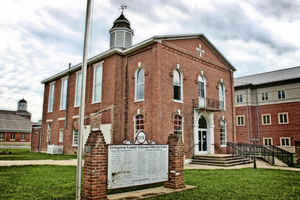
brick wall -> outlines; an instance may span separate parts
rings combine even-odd
[[[242,114],[246,116],[246,125],[242,127],[236,127],[237,133],[238,142],[243,142],[248,140],[248,116],[252,116],[250,118],[252,122],[250,126],[250,134],[255,136],[256,134],[262,144],[264,137],[272,138],[274,146],[280,146],[280,137],[291,137],[291,145],[295,147],[295,140],[300,140],[300,102],[294,102],[290,103],[284,103],[264,105],[251,109],[250,115],[248,115],[247,109],[248,108],[244,106],[240,107],[236,107],[236,115]],[[282,112],[287,112],[288,114],[289,124],[278,124],[278,113]],[[262,114],[271,114],[271,125],[262,125],[262,120],[261,118]]]
[[[39,152],[41,147],[40,144],[40,138],[42,129],[40,128],[32,128],[31,141],[31,151],[34,152]]]
[[[106,190],[107,192],[107,167],[108,163],[107,152],[107,146],[104,139],[103,134],[99,131],[92,131],[88,138],[87,142],[85,146],[85,152],[84,173],[84,177],[83,190],[82,199],[85,200],[103,199],[107,199]]]
[[[20,142],[31,142],[31,133],[25,132],[5,132],[1,133],[4,134],[4,140],[0,142],[13,142],[11,143]],[[15,135],[15,139],[13,140],[11,140],[11,134],[14,134]],[[23,139],[22,140],[22,136],[24,133],[25,138]]]
[[[138,111],[144,115],[145,123],[145,131],[148,138],[153,140],[160,144],[167,144],[169,134],[161,134],[161,129],[166,133],[172,133],[174,128],[172,117],[179,109],[184,120],[184,140],[185,150],[188,151],[193,144],[193,116],[192,99],[197,99],[197,76],[203,71],[207,79],[207,98],[218,99],[218,82],[223,79],[226,89],[226,112],[216,112],[214,116],[215,131],[214,132],[215,143],[218,144],[220,139],[219,132],[220,128],[219,123],[221,117],[224,116],[227,123],[227,141],[234,141],[234,129],[232,117],[234,112],[232,101],[233,92],[232,73],[206,44],[201,39],[191,39],[178,42],[172,41],[165,43],[156,43],[124,57],[115,54],[104,59],[103,70],[102,99],[102,103],[91,104],[93,83],[93,68],[91,64],[88,68],[87,74],[86,107],[86,116],[98,111],[109,107],[112,108],[112,143],[119,144],[125,139],[129,140],[133,142],[134,138],[134,118]],[[43,114],[43,150],[46,151],[47,147],[47,124],[51,124],[51,143],[58,144],[59,129],[64,129],[64,153],[71,153],[75,150],[72,146],[72,126],[73,116],[78,115],[78,108],[74,108],[74,99],[76,75],[73,71],[69,77],[68,100],[68,112],[66,117],[66,111],[59,111],[61,81],[57,78],[55,85],[54,113],[47,113],[49,87],[49,83],[45,84]],[[178,63],[184,76],[183,83],[183,93],[184,103],[178,103],[173,101],[173,81],[172,72],[175,68]],[[135,102],[135,75],[139,61],[145,72],[145,97],[143,102]],[[189,53],[201,43],[208,56],[200,59],[199,55]],[[67,123],[65,124],[64,120],[59,121],[58,118],[67,118]]]
[[[171,188],[174,189],[184,188],[184,146],[182,142],[181,136],[177,136],[173,134],[168,136],[168,140],[169,148],[169,152],[168,159],[169,157],[169,162],[168,167],[169,165],[168,174],[168,182],[165,183],[165,187]]]

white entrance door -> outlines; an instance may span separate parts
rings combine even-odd
[[[199,154],[207,154],[207,148],[208,150],[207,146],[208,142],[207,141],[207,129],[198,129],[198,148]]]
[[[194,133],[194,147],[195,145],[194,151],[195,155],[208,154],[209,148],[208,150],[209,140],[209,136],[207,126],[207,122],[204,116],[202,116],[204,115],[200,116],[198,120],[196,121]]]

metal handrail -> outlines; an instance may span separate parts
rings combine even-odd
[[[274,156],[289,166],[294,166],[293,159],[293,153],[291,153],[285,150],[278,147],[271,145],[269,145],[265,147],[272,149],[270,150],[274,152]]]
[[[239,143],[234,143],[228,142],[227,144],[233,154],[248,158],[259,157],[261,158],[272,165],[274,165],[274,152],[262,145],[255,144]]]

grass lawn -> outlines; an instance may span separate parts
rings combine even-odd
[[[45,160],[49,159],[54,160],[64,160],[71,159],[75,159],[78,157],[75,155],[52,155],[44,153],[42,153],[30,152],[30,149],[0,149],[0,152],[5,151],[10,152],[13,154],[1,155],[0,153],[0,160]]]
[[[257,199],[280,199],[284,200],[295,199],[300,199],[300,172],[264,169],[240,169],[238,170],[185,170],[185,183],[197,186],[197,189],[158,197],[153,199],[168,199],[172,200],[187,199],[203,199],[207,200],[222,199],[250,200]],[[39,199],[55,199],[59,200],[66,199],[75,199],[75,174],[76,168],[72,166],[26,166],[24,167],[0,167],[0,199],[12,199],[16,200]]]

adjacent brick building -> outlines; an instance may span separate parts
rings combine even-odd
[[[225,152],[226,142],[234,140],[234,126],[233,122],[234,112],[233,99],[234,95],[233,80],[234,67],[229,63],[208,39],[202,34],[172,35],[155,36],[131,46],[133,33],[129,22],[122,13],[120,17],[114,21],[114,25],[110,31],[110,49],[107,50],[88,60],[86,91],[85,131],[84,135],[85,141],[90,130],[90,118],[95,117],[99,120],[101,129],[107,143],[121,144],[125,141],[135,143],[135,137],[139,131],[144,131],[150,141],[160,144],[166,144],[170,134],[174,133],[182,135],[187,158],[194,154]],[[44,96],[42,126],[42,151],[47,151],[48,145],[62,145],[64,153],[69,154],[77,150],[78,141],[77,122],[79,115],[79,106],[81,86],[81,63],[44,80]]]
[[[4,145],[9,144],[30,144],[31,138],[32,123],[31,122],[31,115],[27,110],[27,103],[25,99],[21,99],[18,103],[17,107],[17,111],[1,110],[0,111],[0,144]]]
[[[295,141],[300,139],[300,66],[286,69],[247,76],[241,77],[235,79],[236,126],[237,142],[255,143],[278,146],[294,152]]]

